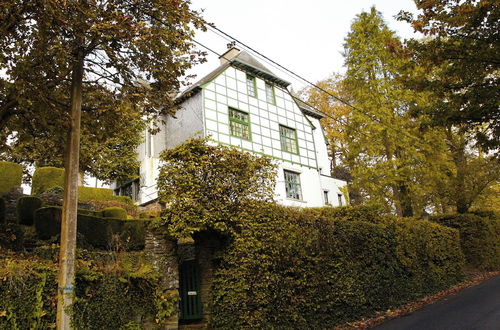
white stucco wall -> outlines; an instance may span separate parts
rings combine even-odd
[[[210,136],[213,142],[235,146],[243,150],[267,155],[275,159],[278,164],[275,199],[278,203],[289,206],[308,207],[325,206],[324,191],[328,191],[330,205],[338,206],[338,195],[343,193],[339,190],[346,182],[328,177],[330,173],[330,162],[327,151],[327,147],[319,120],[313,117],[306,117],[286,89],[274,85],[276,101],[271,103],[266,100],[265,81],[256,76],[257,97],[247,94],[246,73],[240,69],[229,67],[214,79],[202,86],[202,91],[184,101],[182,108],[178,110],[175,117],[164,117],[165,123],[158,135],[152,136],[150,152],[143,143],[138,149],[141,166],[141,190],[139,194],[139,205],[157,198],[156,179],[159,173],[159,156],[162,150],[173,148],[189,138],[197,135]],[[231,135],[228,111],[229,106],[249,114],[251,138],[245,139]],[[289,153],[281,149],[279,128],[280,124],[295,129],[297,134],[298,153]],[[284,177],[284,169],[300,174],[301,201],[287,198]]]

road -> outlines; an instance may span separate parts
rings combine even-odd
[[[500,276],[496,276],[476,286],[471,287],[450,296],[442,300],[402,317],[388,321],[372,329],[383,330],[470,330],[474,329],[481,330],[500,330]]]

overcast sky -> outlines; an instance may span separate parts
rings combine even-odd
[[[390,29],[396,32],[402,39],[414,37],[413,31],[407,23],[395,21],[394,16],[401,10],[417,12],[413,0],[299,0],[192,0],[192,9],[204,9],[203,16],[207,21],[213,23],[220,29],[289,69],[314,82],[328,77],[332,72],[343,72],[343,43],[354,17],[363,11],[368,11],[373,6],[381,12]],[[209,31],[204,33],[199,31],[194,39],[219,53],[223,53],[229,41]],[[197,66],[193,71],[200,79],[219,64],[217,57],[211,53],[206,64]],[[280,77],[291,82],[296,91],[305,85],[265,63],[263,63]]]

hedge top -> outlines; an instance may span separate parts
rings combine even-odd
[[[60,168],[52,167],[40,167],[35,170],[32,181],[32,195],[37,195],[42,193],[52,188],[57,187],[64,187],[64,169]]]
[[[21,185],[22,181],[23,166],[19,164],[5,161],[0,161],[0,194],[6,193],[12,190],[12,189]]]

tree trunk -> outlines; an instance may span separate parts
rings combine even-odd
[[[70,311],[68,310],[73,301],[74,289],[74,264],[76,244],[77,214],[79,170],[80,128],[82,97],[82,88],[84,65],[84,52],[82,48],[79,48],[76,53],[75,61],[73,65],[71,91],[71,110],[70,117],[71,123],[65,153],[65,184],[62,214],[61,236],[59,262],[58,285],[57,318],[57,329],[66,330],[70,330]]]

